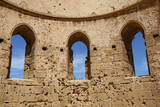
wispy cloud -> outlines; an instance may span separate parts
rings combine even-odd
[[[85,70],[85,64],[86,56],[83,54],[76,54],[74,57],[73,63],[74,67],[74,72],[78,72],[76,73],[80,72],[84,72]]]
[[[84,57],[87,57],[83,54],[78,54],[74,56],[74,60],[73,61],[74,67],[77,67],[81,64],[85,62],[86,58]]]
[[[148,67],[147,62],[144,58],[144,61],[143,59],[141,63],[142,63],[141,69],[146,71],[147,69],[148,71]]]
[[[143,58],[140,62],[135,64],[135,70],[136,76],[147,75],[149,74],[148,69],[147,61],[146,58]]]
[[[12,58],[11,69],[13,68],[14,69],[24,69],[24,60],[23,56],[18,56],[20,57],[14,57]]]
[[[85,64],[82,64],[77,67],[74,67],[74,72],[76,73],[80,73],[85,72]]]
[[[12,69],[10,74],[10,78],[23,78],[23,75],[24,71],[20,69]]]
[[[25,50],[18,48],[14,48],[13,46],[12,52],[12,56],[21,56],[25,54]]]
[[[15,69],[13,69],[10,75],[14,76],[17,75],[15,76],[19,75],[19,70]]]
[[[24,58],[25,60],[24,50],[18,48],[14,49],[12,53],[14,54],[12,56],[11,69],[15,69],[22,70],[24,69]]]

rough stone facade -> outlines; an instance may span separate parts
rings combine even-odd
[[[160,0],[23,0],[1,0],[0,3],[0,107],[160,107],[160,27]],[[147,53],[150,75],[148,76],[136,77],[134,76],[133,57],[130,50],[132,49],[130,44],[133,39],[133,36],[138,32],[142,32],[146,41]],[[27,44],[26,49],[24,75],[24,79],[15,79],[9,78],[11,59],[11,37],[16,34],[20,34],[25,40]],[[85,43],[88,49],[88,56],[86,64],[86,80],[73,80],[72,69],[72,51],[70,48],[76,41],[81,41]]]

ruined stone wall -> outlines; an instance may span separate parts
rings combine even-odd
[[[159,80],[160,76],[160,51],[159,20],[159,5],[157,0],[149,1],[145,0],[144,4],[138,4],[129,10],[121,11],[110,16],[93,18],[80,21],[82,19],[76,19],[72,20],[68,19],[63,20],[59,19],[49,19],[26,14],[18,9],[12,8],[1,2],[0,9],[0,107],[26,107],[80,107],[144,107],[160,107],[160,84]],[[133,68],[129,62],[129,61],[122,36],[122,32],[125,27],[131,23],[131,22],[140,25],[134,28],[133,31],[138,30],[139,26],[143,28],[145,38],[146,42],[148,59],[150,71],[150,76],[135,77]],[[77,32],[83,33],[89,40],[91,79],[87,80],[68,80],[68,42],[70,37]],[[31,30],[35,39],[32,49],[32,53],[28,56],[29,58],[25,62],[28,69],[24,73],[24,79],[20,79],[6,78],[9,72],[10,60],[10,56],[11,38],[14,33],[15,29],[22,25],[27,27],[27,32]],[[26,33],[22,31],[22,35]],[[26,41],[31,41],[26,38]]]
[[[47,0],[47,2],[43,0],[6,0],[2,0],[10,3],[12,3],[11,4],[21,8],[24,9],[40,13],[41,14],[50,15],[60,17],[74,17],[72,18],[79,17],[85,17],[101,15],[108,13],[109,13],[120,10],[121,9],[129,7],[138,3],[143,2],[143,0],[91,0],[93,1],[85,0],[69,0],[71,1],[65,0]]]

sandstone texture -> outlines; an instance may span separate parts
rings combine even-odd
[[[160,107],[160,27],[160,0],[23,0],[1,0],[0,3],[0,107]],[[20,34],[25,40],[27,44],[26,48],[24,74],[24,79],[19,79],[9,78],[11,62],[11,43],[12,35]],[[142,32],[143,36],[146,41],[148,63],[150,75],[148,76],[135,77],[134,72],[133,56],[131,52],[132,49],[131,44],[133,37],[137,32]],[[73,80],[73,54],[71,47],[76,41],[81,41],[85,43],[88,49],[88,54],[86,64],[86,80]]]

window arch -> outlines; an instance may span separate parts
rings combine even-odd
[[[84,43],[86,45],[87,49],[87,55],[85,63],[85,79],[91,79],[90,66],[90,43],[88,38],[85,33],[79,32],[75,32],[77,33],[73,33],[69,38],[68,43],[68,79],[72,80],[73,78],[74,80],[73,71],[73,59],[74,61],[73,57],[73,53],[74,54],[72,49],[71,49],[73,44],[79,41]]]
[[[33,68],[34,60],[33,62],[34,58],[34,49],[35,39],[35,35],[31,28],[31,27],[28,26],[24,24],[20,25],[19,25],[15,27],[12,33],[12,36],[16,35],[20,35],[24,39],[26,43],[25,53],[25,57],[24,72],[24,78],[28,78],[33,77],[32,72],[29,71],[31,71],[35,68]],[[11,45],[10,52],[10,57],[9,64],[9,68],[8,79],[10,76],[10,72],[12,57],[12,53],[13,55],[12,51],[12,47]]]
[[[134,68],[138,68],[134,66],[137,66],[137,64],[134,64],[134,59],[136,59],[134,55],[133,56],[132,43],[135,38],[135,35],[139,32],[143,35],[144,41],[145,39],[145,35],[144,30],[141,24],[137,22],[133,21],[132,21],[128,23],[127,23],[124,28],[123,28],[121,33],[123,42],[124,42],[124,46],[126,51],[126,53],[128,57],[128,61],[132,67],[134,71],[133,73],[135,76],[135,72],[139,72],[134,70],[136,69]],[[147,64],[147,68],[148,66],[149,68],[148,63],[147,51],[145,52],[146,56],[143,57],[145,57],[147,62],[146,62]],[[149,72],[149,71],[150,70],[146,71]]]

